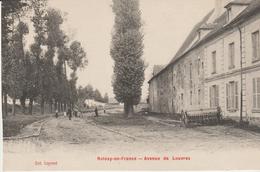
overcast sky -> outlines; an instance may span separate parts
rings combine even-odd
[[[89,83],[100,90],[103,95],[106,91],[109,95],[109,97],[114,97],[113,90],[111,84],[111,79],[113,72],[113,61],[110,56],[111,31],[112,31],[114,15],[111,8],[112,0],[49,0],[49,5],[62,11],[67,13],[67,20],[64,25],[65,29],[73,39],[78,40],[81,42],[86,51],[89,62],[88,66],[82,71],[78,73],[79,78],[78,85],[86,86]],[[194,25],[202,19],[214,6],[214,0],[140,0],[140,8],[142,12],[142,19],[144,23],[143,29],[144,35],[144,45],[145,45],[143,58],[149,65],[146,71],[145,77],[146,79],[143,88],[143,98],[146,98],[148,91],[148,86],[147,82],[150,78],[153,65],[158,64],[167,64],[174,55]]]

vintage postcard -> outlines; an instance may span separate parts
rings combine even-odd
[[[2,28],[1,47],[1,79],[2,152],[2,170],[6,171],[101,170],[260,170],[260,0],[47,0],[2,0],[1,5],[1,24]]]

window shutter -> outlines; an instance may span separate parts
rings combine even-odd
[[[256,93],[259,94],[260,94],[260,78],[257,78],[257,84],[256,82],[257,88]]]
[[[254,77],[253,82],[253,108],[256,108],[256,81],[255,83],[256,79]]]
[[[216,88],[216,94],[215,105],[216,107],[219,106],[219,86],[218,85],[214,88]]]
[[[229,108],[229,84],[226,84],[226,104],[228,110]]]
[[[253,55],[253,59],[259,59],[260,57],[259,48],[260,50],[259,35],[259,31],[252,33],[252,52],[253,50],[252,55]]]
[[[210,107],[212,107],[212,87],[209,87],[209,95]]]
[[[260,49],[259,36],[259,31],[257,31],[256,34],[256,58],[259,59],[260,59],[260,51],[259,53]]]
[[[257,109],[260,109],[260,78],[257,78],[257,84],[256,82],[257,88],[256,92],[257,98]]]
[[[252,54],[253,52],[252,56],[253,54],[253,59],[257,58],[256,57],[256,35],[254,32],[252,35]]]
[[[232,47],[232,68],[234,66],[235,54],[235,49],[234,51],[235,47],[235,44],[233,42]]]
[[[235,109],[238,109],[238,100],[239,102],[238,97],[238,82],[235,82]]]

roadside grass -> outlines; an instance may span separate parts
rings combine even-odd
[[[88,118],[92,119],[95,123],[102,125],[113,126],[134,126],[147,125],[151,123],[152,122],[147,121],[143,116],[139,114],[135,114],[132,116],[127,118],[122,115],[125,115],[121,112],[122,113],[116,112],[112,112],[114,113],[109,112],[108,115],[109,116],[102,116],[96,117],[92,116]]]
[[[14,116],[9,114],[6,118],[3,119],[3,135],[4,137],[8,137],[15,136],[19,134],[21,129],[27,125],[50,116],[51,115],[37,115],[39,114],[29,115],[17,114]]]

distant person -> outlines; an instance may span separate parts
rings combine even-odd
[[[74,117],[77,117],[77,113],[75,109],[73,112]]]
[[[99,108],[95,107],[95,117],[98,117],[98,109]]]
[[[67,113],[69,117],[69,120],[71,120],[72,114],[72,112],[70,108],[69,108]]]
[[[104,115],[106,112],[106,110],[104,106]]]
[[[55,117],[58,118],[58,110],[56,109],[55,113]]]
[[[78,114],[79,118],[83,118],[83,116],[81,112],[79,110]]]

